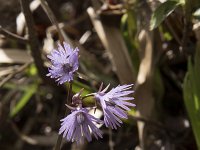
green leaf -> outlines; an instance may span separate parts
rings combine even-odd
[[[78,93],[83,87],[84,89],[82,95],[82,96],[86,96],[85,95],[95,92],[93,91],[95,90],[86,85],[76,80],[74,80],[73,83],[72,90],[74,93]],[[94,103],[94,101],[93,97],[87,97],[89,98],[85,98],[84,101],[85,104],[89,104]]]
[[[89,94],[90,93],[95,91],[87,85],[84,84],[76,80],[73,81],[72,91],[75,93],[79,92],[82,88],[84,88],[83,95]]]
[[[128,17],[127,18],[128,32],[129,35],[132,41],[133,40],[135,39],[135,36],[137,32],[137,23],[136,18],[137,20],[136,15],[136,13],[132,10],[128,10],[127,13]]]
[[[184,100],[185,104],[188,114],[189,118],[191,122],[192,129],[194,134],[198,149],[200,150],[200,105],[199,107],[200,103],[200,78],[199,80],[200,72],[200,44],[199,47],[197,45],[196,53],[194,59],[194,64],[192,63],[191,58],[188,61],[188,71],[185,77],[184,82],[183,90],[184,96]]]
[[[37,89],[37,85],[34,84],[32,85],[28,88],[25,91],[23,95],[16,105],[17,106],[14,106],[10,113],[10,117],[14,117],[17,113],[21,111],[28,102],[32,96],[36,91]]]
[[[163,3],[157,8],[156,9],[153,13],[151,17],[150,25],[150,29],[152,30],[159,26],[165,19],[165,18],[173,12],[177,7],[178,6],[182,4],[182,1],[175,1],[169,0]]]

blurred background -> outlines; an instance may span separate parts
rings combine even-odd
[[[200,0],[55,0],[0,0],[0,150],[52,150],[56,143],[60,126],[60,119],[64,116],[66,108],[64,104],[66,103],[68,85],[59,86],[53,79],[46,76],[50,63],[46,56],[56,47],[58,43],[64,41],[80,49],[80,65],[78,74],[73,82],[72,90],[74,94],[84,87],[83,95],[97,91],[102,81],[105,87],[109,83],[114,87],[120,84],[134,83],[134,102],[137,106],[128,113],[129,117],[118,130],[112,130],[102,126],[103,139],[97,140],[78,146],[63,139],[61,150],[180,150],[200,150]],[[88,106],[94,106],[93,98],[87,98],[83,105]]]

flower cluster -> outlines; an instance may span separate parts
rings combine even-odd
[[[106,127],[110,127],[113,129],[117,129],[122,123],[122,119],[127,119],[128,117],[126,111],[131,110],[128,108],[136,105],[130,102],[130,101],[134,99],[131,95],[134,91],[132,90],[133,84],[124,85],[118,86],[108,91],[110,84],[104,90],[102,84],[97,92],[88,95],[93,97],[96,102],[102,109],[104,116],[103,121],[89,114],[89,108],[84,108],[82,104],[83,99],[81,96],[82,90],[74,95],[71,100],[72,103],[71,106],[67,104],[66,105],[71,111],[71,113],[61,120],[61,127],[59,131],[67,141],[77,142],[78,144],[83,142],[83,139],[86,138],[89,142],[92,140],[91,133],[97,138],[95,139],[102,138],[102,131],[95,125],[104,123]],[[77,48],[73,50],[68,44],[64,42],[62,47],[59,43],[58,50],[53,50],[50,55],[46,56],[52,61],[52,65],[49,69],[49,74],[46,75],[52,77],[50,78],[55,78],[58,83],[61,84],[72,81],[75,73],[78,69],[79,65],[78,58],[78,54],[79,50]]]

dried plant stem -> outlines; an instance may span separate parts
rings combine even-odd
[[[181,41],[180,37],[179,37],[174,29],[169,21],[167,19],[165,20],[167,27],[168,25],[169,30],[171,31],[173,35],[175,40],[176,40],[179,45],[181,45]]]
[[[3,34],[4,36],[9,38],[12,39],[16,40],[21,43],[27,43],[28,41],[28,39],[17,35],[18,34],[15,34],[5,29],[1,26],[0,27],[0,34]]]
[[[9,120],[9,122],[11,126],[12,129],[19,138],[16,140],[15,147],[17,149],[22,149],[22,148],[24,144],[25,141],[27,143],[33,145],[37,142],[35,140],[28,136],[27,135],[30,131],[34,125],[36,118],[34,117],[35,118],[31,118],[33,117],[29,118],[25,124],[25,125],[22,131],[20,131],[16,124],[11,120]]]
[[[71,100],[70,102],[72,95],[72,82],[69,82],[68,87],[67,100],[67,104],[71,103]],[[67,112],[66,110],[65,114],[65,116]]]
[[[182,45],[182,50],[183,52],[187,51],[187,50],[189,35],[192,29],[191,22],[190,24],[191,20],[192,12],[191,14],[192,10],[191,12],[191,5],[192,5],[190,1],[186,1],[185,5],[184,14],[184,21],[183,34],[182,38],[181,42],[182,40],[181,47]]]
[[[88,94],[82,97],[82,100],[84,100],[84,99],[89,97],[93,97],[95,95],[92,93],[90,94]]]
[[[15,76],[16,74],[21,72],[27,68],[32,62],[27,62],[29,63],[26,63],[20,67],[14,72],[11,74],[10,74],[6,77],[0,82],[0,87],[1,87],[7,82]]]
[[[71,103],[70,99],[71,101],[72,91],[72,83],[71,81],[68,85],[67,99],[67,103],[68,105],[70,101]],[[62,142],[62,134],[58,135],[58,138],[56,144],[54,148],[54,150],[60,150],[60,149]],[[68,109],[66,109],[65,115],[69,114],[68,113]]]
[[[46,67],[45,67],[43,62],[39,45],[39,41],[36,34],[37,33],[34,27],[34,22],[32,14],[30,10],[29,3],[29,1],[25,0],[20,0],[20,2],[22,9],[23,13],[25,17],[26,22],[28,30],[28,39],[30,46],[31,54],[34,60],[34,62],[38,70],[38,72],[42,79],[48,84],[55,86],[55,82],[50,78],[45,75],[49,72],[48,71]]]
[[[65,41],[69,44],[72,45],[72,44],[71,40],[67,37],[62,28],[60,28],[57,20],[54,14],[48,4],[45,0],[40,0],[42,8],[43,8],[47,15],[53,25],[55,25],[56,28],[59,35],[59,38],[61,42],[61,45],[63,41]]]
[[[114,67],[112,68],[115,70],[118,77],[120,81],[120,83],[131,83],[136,80],[136,71],[131,62],[130,56],[129,56],[127,47],[126,46],[120,30],[118,27],[106,25],[106,24],[104,21],[100,20],[100,18],[97,12],[91,7],[90,6],[87,10],[89,16],[98,35],[102,43],[105,48],[111,55],[110,59]],[[129,74],[129,76],[126,75]]]
[[[61,133],[58,137],[54,150],[60,150],[60,148],[62,141],[62,135]]]
[[[149,119],[138,116],[128,115],[128,117],[138,122],[141,121],[139,122],[144,122],[146,124],[154,126],[158,128],[167,131],[165,132],[169,132],[169,129],[164,125],[159,122],[153,121],[154,120],[149,120]]]

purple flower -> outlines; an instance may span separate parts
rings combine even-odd
[[[116,130],[118,125],[120,128],[120,124],[123,122],[119,119],[121,118],[126,119],[128,118],[126,112],[124,112],[130,110],[128,106],[135,106],[135,104],[126,101],[131,100],[135,99],[134,98],[128,95],[134,92],[134,91],[130,89],[132,88],[133,84],[128,85],[124,85],[120,86],[120,85],[106,93],[105,93],[107,90],[109,86],[109,84],[103,91],[102,89],[103,83],[100,87],[98,92],[94,94],[95,99],[99,102],[103,110],[104,114],[104,122],[107,128],[108,127],[110,126],[113,130],[114,127]]]
[[[102,121],[96,118],[89,114],[88,115],[88,110],[85,108],[79,107],[77,108],[72,108],[75,110],[72,110],[71,114],[61,120],[61,127],[59,131],[59,135],[63,133],[63,137],[66,137],[67,141],[72,141],[72,142],[76,141],[78,145],[79,144],[83,142],[83,137],[86,137],[87,141],[91,142],[92,138],[90,133],[90,129],[94,135],[97,140],[99,136],[100,137],[102,138],[102,134],[101,130],[99,130],[93,122],[100,123],[102,123]]]
[[[64,42],[63,43],[64,47],[62,47],[59,43],[58,48],[58,50],[56,49],[53,50],[50,55],[47,55],[47,57],[51,60],[52,64],[52,65],[49,69],[49,73],[46,75],[49,76],[52,78],[56,78],[59,84],[63,84],[64,82],[68,82],[73,80],[73,76],[74,72],[78,70],[79,65],[78,58],[78,53],[79,49],[77,48],[76,47],[74,51],[73,48],[70,47],[70,45]]]

